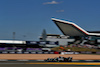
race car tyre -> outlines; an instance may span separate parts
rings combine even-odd
[[[68,57],[68,62],[72,62],[72,57]]]

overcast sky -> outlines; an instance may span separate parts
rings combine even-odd
[[[43,30],[44,28],[48,34],[62,34],[62,33],[52,21],[51,18],[53,17],[66,20],[71,21],[82,27],[84,29],[90,31],[100,31],[100,0],[0,0],[0,39],[13,39],[13,32],[15,32],[15,39],[21,40],[25,40],[38,41],[38,37],[39,37]]]

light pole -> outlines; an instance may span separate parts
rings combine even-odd
[[[13,40],[15,40],[15,32],[13,32]]]

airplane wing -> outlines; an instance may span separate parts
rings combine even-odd
[[[74,23],[67,21],[57,19],[53,18],[52,19],[54,22],[62,32],[64,35],[73,36],[85,36],[90,35],[90,33],[86,31]]]

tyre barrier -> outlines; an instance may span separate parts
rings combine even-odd
[[[8,51],[2,51],[4,52],[0,52],[0,54],[54,54],[54,52],[31,52],[23,51],[25,52],[20,52]]]
[[[52,52],[48,51],[50,52],[46,51],[48,52],[42,52],[44,51],[39,52],[33,51],[34,52],[24,51],[20,52],[22,51],[19,52],[15,51],[0,51],[0,54],[100,54],[100,52],[63,52],[51,51]]]

